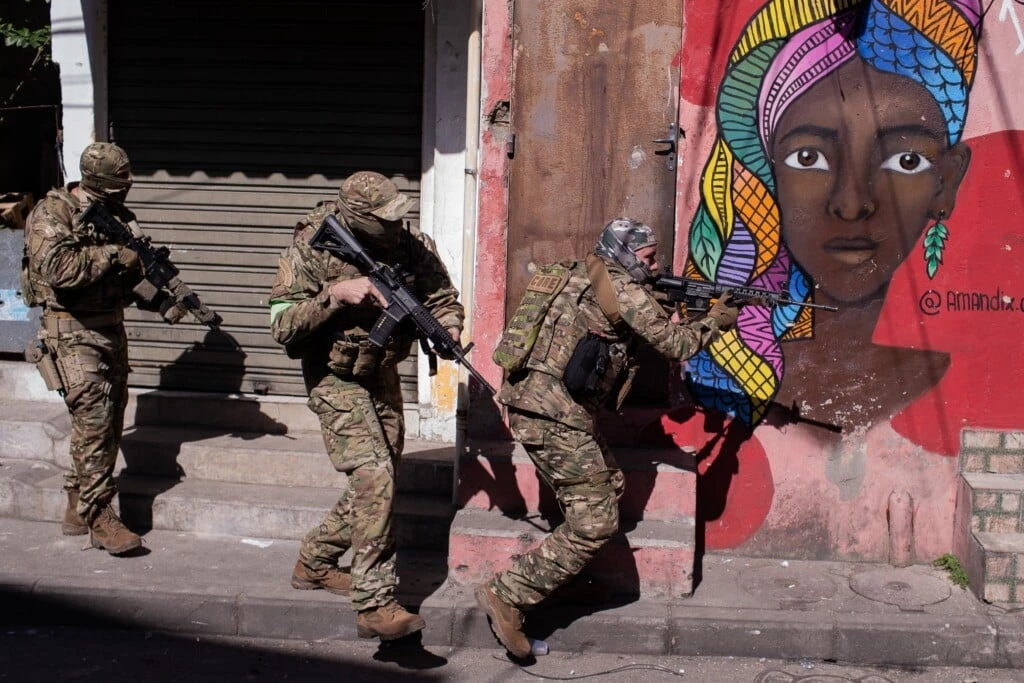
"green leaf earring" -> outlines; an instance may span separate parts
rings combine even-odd
[[[945,225],[941,222],[937,222],[928,229],[925,235],[924,246],[924,257],[926,264],[926,271],[929,279],[933,279],[942,261],[942,255],[947,240],[949,236],[949,232]],[[939,211],[939,220],[945,217],[945,211]]]

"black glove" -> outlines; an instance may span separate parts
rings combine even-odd
[[[715,322],[719,330],[726,330],[735,325],[738,317],[739,307],[736,301],[730,293],[726,292],[719,298],[707,313],[707,319]]]

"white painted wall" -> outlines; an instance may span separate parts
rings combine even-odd
[[[85,147],[95,141],[107,139],[107,5],[105,0],[51,0],[52,49],[53,61],[59,66],[62,100],[63,160],[67,182],[80,180],[79,160]]]
[[[427,26],[425,40],[423,163],[420,216],[421,229],[434,238],[441,258],[447,267],[453,282],[462,291],[467,280],[463,271],[463,235],[465,204],[466,136],[467,46],[472,27],[472,16],[463,0],[432,0],[425,8]],[[427,360],[421,356],[419,367],[420,438],[454,442],[456,433],[456,408],[458,389],[458,367],[440,360],[441,370],[435,378],[429,377]]]

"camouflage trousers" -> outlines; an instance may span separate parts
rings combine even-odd
[[[49,336],[45,342],[55,352],[65,392],[64,400],[71,417],[70,452],[71,470],[64,476],[64,489],[79,491],[78,513],[87,521],[117,494],[113,474],[122,435],[127,399],[127,376],[129,371],[126,335],[122,324],[101,329],[62,332],[56,338]]]
[[[564,521],[534,549],[513,559],[512,567],[492,577],[489,585],[501,599],[510,604],[521,607],[537,604],[559,587],[577,575],[618,530],[619,522],[618,502],[624,490],[624,478],[609,450],[600,437],[536,415],[522,413],[512,410],[508,420],[514,437],[523,445],[544,481],[552,488],[564,515]]]
[[[396,368],[382,368],[376,379],[358,383],[329,374],[310,390],[309,406],[318,415],[327,452],[334,467],[348,475],[348,487],[322,522],[307,533],[300,548],[300,560],[313,570],[337,566],[338,559],[351,547],[352,605],[356,612],[382,606],[392,601],[397,583],[395,547],[392,526],[392,511],[396,475],[404,443],[404,422],[399,381]]]

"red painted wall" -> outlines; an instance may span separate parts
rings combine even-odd
[[[1019,406],[1020,387],[1024,384],[1024,343],[1018,341],[1024,318],[1024,107],[1019,92],[1019,75],[1024,66],[1024,7],[989,12],[978,48],[977,67],[963,137],[973,156],[959,191],[940,268],[929,278],[923,256],[923,235],[894,274],[869,341],[880,346],[948,354],[948,367],[925,384],[930,387],[897,411],[840,433],[804,421],[766,418],[753,428],[688,404],[668,412],[641,432],[653,443],[668,437],[702,453],[697,505],[703,522],[705,547],[755,555],[886,560],[889,552],[888,508],[893,494],[911,497],[915,559],[926,561],[951,550],[960,434],[964,427],[1024,429],[1024,411]],[[685,29],[682,51],[680,125],[684,132],[678,181],[676,265],[687,261],[689,226],[699,205],[702,168],[718,132],[714,107],[725,62],[743,28],[763,1],[737,0],[714,3],[684,0]],[[507,126],[485,123],[482,142],[474,335],[480,347],[492,350],[502,330],[504,305],[507,157],[505,147]],[[489,0],[484,5],[484,112],[491,112],[509,96],[512,61],[509,3]],[[501,373],[480,355],[478,365],[493,383],[500,383]]]

